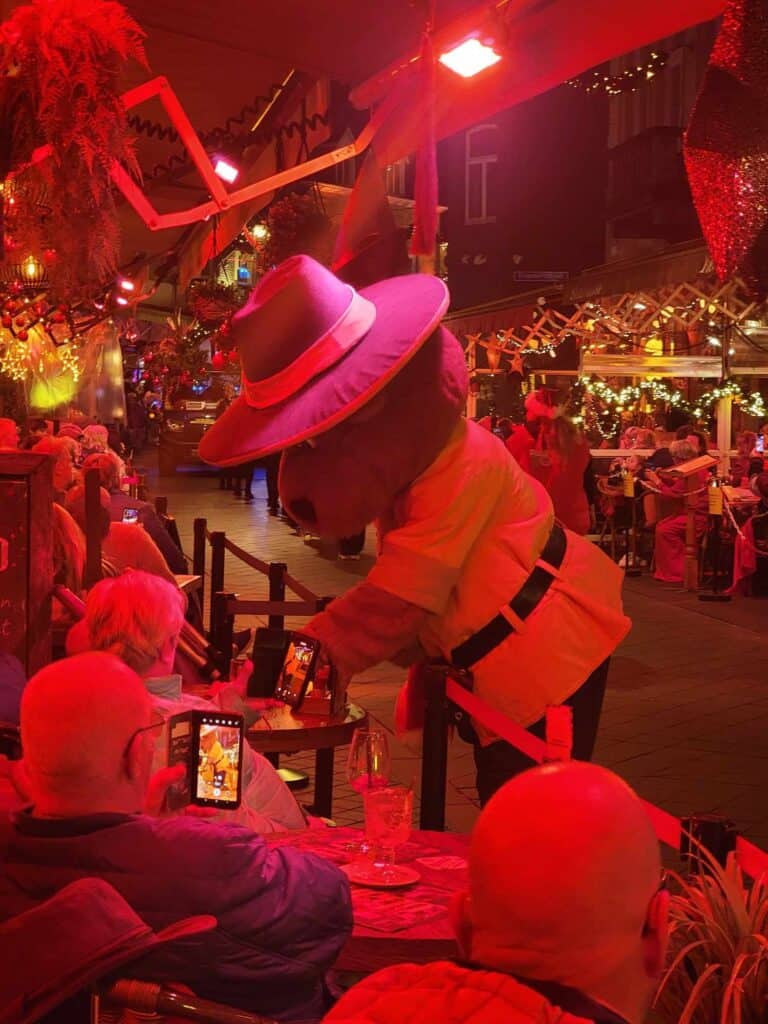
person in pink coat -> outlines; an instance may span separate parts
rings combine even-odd
[[[526,424],[515,429],[506,442],[507,448],[523,469],[542,484],[552,500],[556,517],[565,527],[582,536],[589,532],[591,521],[589,488],[591,488],[591,454],[587,441],[566,413],[564,406],[556,404],[552,390],[542,389],[526,397]]]

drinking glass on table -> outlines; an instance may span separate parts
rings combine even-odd
[[[396,849],[407,841],[410,836],[413,806],[413,788],[398,785],[368,790],[364,793],[366,838],[376,852],[372,867],[374,873],[378,873],[385,883],[397,882],[399,870],[395,864]]]
[[[357,793],[364,795],[367,791],[383,787],[388,784],[390,775],[390,757],[386,732],[381,729],[368,729],[360,728],[355,731],[349,753],[347,764],[346,776],[350,785]],[[351,843],[347,848],[360,854],[368,851],[368,843]]]

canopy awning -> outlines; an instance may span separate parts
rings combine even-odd
[[[694,280],[703,275],[711,275],[713,268],[706,247],[702,242],[677,247],[646,258],[627,260],[601,266],[585,271],[567,283],[563,291],[562,300],[568,303],[577,303],[600,297],[613,296],[635,291],[651,291],[666,286]]]
[[[306,99],[314,84],[334,79],[353,86],[352,98],[361,109],[376,106],[385,97],[396,100],[396,109],[375,141],[379,162],[388,163],[417,149],[429,101],[418,56],[427,5],[407,0],[360,4],[360,0],[301,0],[229,5],[224,16],[206,0],[127,0],[126,7],[147,33],[146,48],[152,75],[166,76],[195,128],[204,135],[233,124],[249,132],[292,71],[302,77],[302,87],[275,117],[284,125],[311,121],[313,132],[322,132],[324,112],[315,94]],[[490,32],[504,57],[498,65],[467,81],[438,65],[434,106],[437,136],[442,138],[546,90],[591,67],[721,13],[725,0],[534,0],[436,0],[435,45],[439,53],[475,31]],[[144,187],[150,201],[164,211],[192,206],[206,198],[205,189],[193,173],[178,172],[183,147],[167,132],[168,120],[155,102],[136,111],[140,161],[147,174]],[[212,250],[211,229],[149,232],[126,207],[123,253],[127,262],[143,252],[159,265],[167,255],[169,263],[190,245],[197,254],[190,267]],[[249,173],[262,177],[307,155],[292,144],[282,153],[274,142],[261,140]],[[137,69],[128,87],[148,76]],[[243,221],[249,212],[244,209],[230,219]],[[16,5],[0,0],[4,13]],[[257,208],[271,197],[259,197]],[[233,229],[220,225],[221,235]]]

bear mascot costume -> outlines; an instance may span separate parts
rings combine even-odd
[[[596,547],[557,524],[545,488],[524,473],[497,437],[463,417],[468,381],[464,354],[457,340],[440,324],[450,297],[441,279],[420,273],[390,278],[357,291],[308,256],[293,256],[261,279],[231,325],[243,366],[241,395],[206,433],[199,448],[203,459],[220,467],[232,466],[282,450],[278,489],[285,511],[307,532],[327,537],[350,537],[375,522],[378,532],[378,557],[367,578],[316,615],[304,630],[318,639],[343,681],[384,659],[409,664],[438,657],[468,672],[477,696],[522,726],[540,728],[547,705],[569,702],[574,712],[574,757],[591,757],[611,654],[630,628],[621,606],[622,572]],[[508,778],[532,762],[476,723],[472,733],[480,797],[483,802]]]

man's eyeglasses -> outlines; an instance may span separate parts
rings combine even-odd
[[[153,711],[152,716],[153,721],[149,725],[136,729],[131,735],[127,742],[122,757],[126,758],[136,737],[145,732],[149,732],[155,737],[159,737],[166,723],[166,718],[157,712]]]

